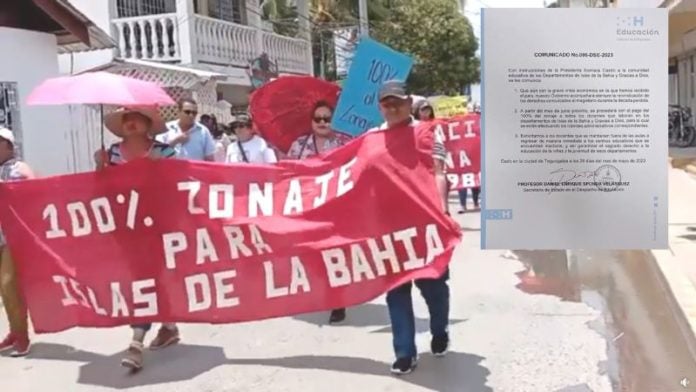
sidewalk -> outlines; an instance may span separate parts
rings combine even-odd
[[[682,315],[681,325],[684,334],[690,344],[691,353],[696,357],[696,179],[691,175],[696,173],[696,166],[693,159],[676,159],[670,161],[670,166],[668,170],[669,190],[668,225],[669,234],[669,250],[652,250],[653,255],[656,261],[655,265],[663,279],[664,289],[672,298],[673,312]]]

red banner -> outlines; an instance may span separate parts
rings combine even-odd
[[[159,321],[221,323],[255,320],[350,306],[368,301],[411,279],[437,277],[443,272],[460,237],[459,226],[442,213],[432,172],[432,133],[403,128],[368,134],[321,158],[268,165],[224,165],[173,160],[142,160],[96,173],[87,173],[0,185],[0,220],[18,265],[20,283],[37,332],[54,332],[77,326],[101,327]]]
[[[440,132],[444,140],[448,154],[447,165],[447,177],[452,190],[477,187],[481,187],[480,170],[481,149],[480,142],[480,115],[475,113],[440,120],[434,120],[435,132]]]

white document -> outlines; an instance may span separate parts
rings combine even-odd
[[[482,249],[651,249],[667,247],[668,157],[668,28],[667,9],[482,9],[482,38],[483,119],[482,128]]]

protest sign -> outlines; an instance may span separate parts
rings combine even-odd
[[[385,81],[397,79],[405,81],[414,62],[411,58],[367,37],[363,37],[359,42],[351,64],[349,73],[340,96],[332,121],[332,128],[353,135],[358,135],[373,127],[380,125],[383,121],[379,110],[377,94],[381,86]]]
[[[179,160],[142,160],[98,172],[0,184],[0,220],[17,263],[22,289],[36,332],[55,332],[76,326],[101,327],[152,322],[189,322],[226,323],[253,320],[345,307],[366,302],[411,279],[439,277],[445,270],[460,236],[459,226],[442,212],[433,174],[432,133],[426,126],[414,133],[405,128],[367,134],[322,158],[282,162],[276,165],[220,165]]]
[[[447,118],[467,114],[467,98],[463,96],[438,96],[430,99],[434,109],[435,113],[438,118]]]
[[[448,181],[452,190],[477,187],[481,187],[480,163],[481,151],[480,142],[480,115],[474,113],[463,116],[458,116],[447,119],[440,119],[430,123],[435,132],[439,133],[444,141],[447,152],[446,168]]]

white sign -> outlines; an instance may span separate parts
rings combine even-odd
[[[483,84],[482,163],[483,183],[482,248],[495,249],[646,249],[667,247],[667,217],[668,85],[666,67],[668,56],[667,9],[483,9]]]

